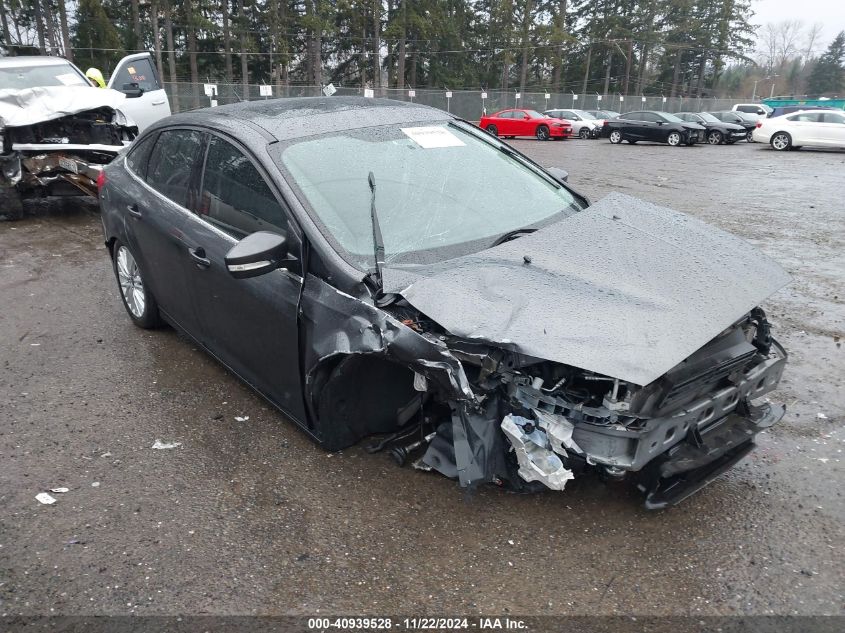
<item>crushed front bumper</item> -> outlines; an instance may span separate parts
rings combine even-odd
[[[703,432],[691,432],[685,442],[677,445],[648,467],[651,482],[641,483],[640,487],[646,494],[645,508],[650,509],[662,509],[679,503],[707,485],[736,464],[754,448],[753,438],[756,434],[781,420],[785,413],[785,406],[765,404],[757,407],[750,407],[745,416],[733,413],[718,421]]]

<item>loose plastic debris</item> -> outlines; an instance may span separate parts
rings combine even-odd
[[[539,429],[533,421],[519,416],[508,414],[501,423],[501,428],[508,437],[516,453],[519,466],[519,474],[526,482],[539,481],[554,490],[563,490],[567,481],[574,478],[572,471],[565,468],[559,456],[552,451],[547,435]]]
[[[55,493],[65,493],[69,492],[69,488],[65,487],[56,487],[58,488],[54,488],[50,489],[50,492]]]
[[[156,439],[154,443],[151,448],[153,449],[162,450],[172,449],[181,446],[181,442],[168,442],[170,443],[163,442],[159,439]]]
[[[43,492],[36,495],[35,497],[41,504],[50,505],[54,504],[56,501],[56,499],[46,492]]]
[[[244,422],[249,420],[249,416],[236,416],[235,419],[235,421],[242,422]]]

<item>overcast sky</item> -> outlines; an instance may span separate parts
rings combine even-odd
[[[760,25],[770,22],[778,22],[799,19],[809,25],[815,22],[821,22],[824,26],[819,45],[823,51],[839,31],[845,30],[845,0],[752,0],[752,9],[755,13],[753,22]]]

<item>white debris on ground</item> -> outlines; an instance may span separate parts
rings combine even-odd
[[[36,495],[35,497],[41,504],[50,505],[54,504],[56,501],[56,499],[46,492],[43,492]]]
[[[58,488],[54,488],[50,489],[50,492],[54,493],[58,493],[60,494],[69,492],[69,488],[65,487],[56,487]]]
[[[160,439],[156,439],[153,444],[151,448],[158,450],[164,450],[173,449],[181,446],[181,442],[164,442]]]
[[[249,416],[237,416],[233,419],[238,422],[244,422],[249,420]]]

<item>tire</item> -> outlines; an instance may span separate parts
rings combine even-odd
[[[707,133],[707,140],[708,144],[715,145],[721,144],[724,139],[722,133],[717,130],[713,130]]]
[[[668,134],[666,141],[668,145],[673,146],[679,146],[682,142],[682,137],[679,132],[673,131]]]
[[[628,142],[628,143],[633,145],[634,144],[638,143],[637,142],[636,140],[632,140],[630,139],[626,141]]]
[[[153,295],[144,282],[141,271],[133,254],[129,248],[117,240],[113,246],[113,266],[121,298],[128,314],[135,325],[143,329],[150,329],[158,327],[162,324],[157,303]]]
[[[535,131],[535,135],[538,140],[543,141],[549,140],[550,136],[549,128],[545,125],[539,125]]]
[[[617,130],[612,130],[609,135],[609,139],[612,144],[619,144],[623,141],[621,131]]]
[[[14,187],[5,188],[0,188],[0,215],[4,215],[6,219],[12,221],[23,219],[23,205],[19,191]]]
[[[804,146],[797,146],[793,145],[791,148],[791,149],[796,151],[801,149]]]
[[[770,144],[772,148],[778,151],[782,151],[789,150],[792,146],[792,140],[790,135],[785,132],[776,132],[770,139]]]
[[[485,129],[489,133],[494,136],[498,137],[498,130],[496,125],[492,124],[488,124]]]
[[[590,132],[588,128],[587,127],[583,127],[579,130],[578,137],[581,139],[588,139],[590,136]]]
[[[746,136],[746,141],[749,143],[753,143],[753,131],[747,131]]]

